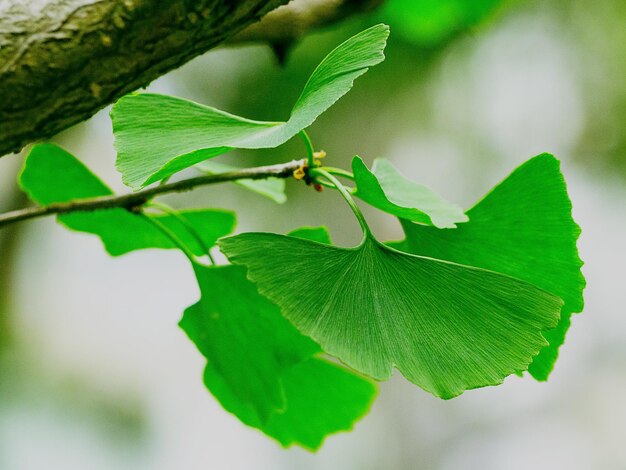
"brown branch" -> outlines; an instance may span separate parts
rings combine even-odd
[[[249,168],[220,174],[200,176],[149,188],[137,192],[121,195],[113,195],[72,201],[22,209],[0,214],[0,227],[21,221],[57,214],[63,214],[75,212],[89,212],[99,210],[115,208],[124,208],[130,210],[136,210],[156,196],[169,193],[188,191],[196,187],[244,179],[288,178],[293,175],[294,171],[305,164],[305,160],[295,160],[290,162],[281,164]]]

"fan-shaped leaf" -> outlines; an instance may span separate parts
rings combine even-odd
[[[181,170],[234,148],[266,148],[279,146],[310,125],[352,87],[354,80],[384,59],[383,52],[388,34],[388,26],[376,25],[350,38],[330,53],[319,65],[310,77],[294,107],[288,122],[254,121],[182,99],[152,94],[132,94],[122,98],[112,108],[111,115],[118,154],[117,166],[126,184],[135,188],[163,179]]]
[[[249,277],[258,287],[260,292],[279,306],[282,312],[296,327],[319,343],[326,352],[336,356],[353,368],[379,380],[389,379],[394,365],[411,381],[437,396],[450,399],[467,389],[500,383],[507,375],[527,368],[533,357],[547,343],[540,332],[556,326],[562,304],[560,299],[530,284],[498,273],[400,252],[382,245],[369,234],[357,248],[345,249],[275,234],[251,233],[219,240],[219,246],[232,262],[247,267]]]
[[[330,235],[326,227],[302,227],[288,233],[288,235],[294,237],[329,245],[332,243],[331,240]]]
[[[366,166],[360,157],[354,157],[352,164],[353,172],[357,189],[356,195],[369,204],[383,211],[411,221],[435,226],[441,228],[456,228],[456,223],[465,222],[469,220],[460,207],[446,201],[428,188],[405,179],[387,159],[375,159],[371,172]]]
[[[278,307],[259,295],[254,285],[247,280],[244,268],[236,266],[210,267],[194,266],[202,294],[200,302],[186,310],[180,325],[208,360],[204,376],[205,384],[227,410],[235,414],[245,423],[261,430],[286,446],[295,443],[314,449],[320,445],[326,435],[337,431],[350,429],[355,421],[365,414],[375,394],[374,384],[340,367],[336,366],[314,356],[321,351],[319,346],[296,330],[280,313]]]
[[[24,168],[20,175],[20,184],[32,200],[42,205],[94,197],[111,195],[112,191],[76,158],[56,145],[50,144],[39,144],[34,146],[27,157]],[[120,208],[60,215],[57,220],[70,229],[94,234],[100,237],[107,251],[114,256],[121,255],[134,250],[149,248],[177,248],[172,241],[147,220],[147,216],[133,213]],[[188,210],[179,212],[196,230],[206,246],[210,247],[214,245],[217,239],[232,232],[235,224],[235,213],[219,210]],[[199,256],[204,254],[204,249],[176,218],[169,215],[149,215],[161,222],[179,237],[190,249],[193,253]]]
[[[571,216],[571,204],[567,194],[566,184],[560,172],[558,160],[549,154],[542,154],[523,164],[467,212],[471,221],[453,230],[439,230],[401,220],[407,240],[392,245],[403,251],[484,268],[504,273],[533,284],[562,298],[564,303],[559,324],[556,328],[543,333],[549,343],[534,359],[528,370],[537,380],[546,380],[550,374],[569,325],[572,312],[582,312],[585,281],[580,269],[582,264],[577,252],[576,241],[581,231]]]
[[[272,413],[265,424],[261,422],[251,406],[235,398],[224,382],[221,376],[215,372],[210,363],[205,367],[204,382],[226,410],[234,414],[244,423],[261,430],[281,443],[285,447],[296,444],[312,450],[318,449],[329,434],[352,429],[355,422],[367,413],[376,394],[376,388],[374,384],[350,372],[344,368],[319,358],[311,358],[294,366],[283,374],[281,380],[286,399],[286,411]]]

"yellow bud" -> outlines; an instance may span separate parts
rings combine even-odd
[[[314,155],[314,161],[315,165],[320,166],[321,166],[321,158],[322,160],[325,156],[326,158],[326,152],[322,150],[317,152],[314,152],[313,157]]]
[[[305,172],[303,167],[300,167],[294,171],[293,174],[294,178],[298,180],[302,180],[305,176]]]

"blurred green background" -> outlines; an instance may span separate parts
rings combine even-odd
[[[387,59],[356,82],[355,88],[315,123],[309,132],[317,147],[326,150],[329,164],[346,167],[355,153],[370,161],[384,155],[406,175],[467,208],[520,163],[544,150],[560,157],[574,205],[574,216],[584,230],[579,245],[588,283],[585,314],[576,317],[549,383],[511,377],[500,387],[476,390],[444,403],[397,377],[382,385],[372,412],[350,432],[331,436],[317,455],[295,448],[287,451],[223,411],[201,384],[202,359],[177,326],[178,317],[199,295],[184,256],[171,252],[143,251],[117,259],[107,257],[96,238],[66,231],[51,220],[32,221],[0,231],[0,469],[399,469],[626,469],[626,405],[622,404],[626,389],[626,250],[623,243],[626,220],[626,2],[619,0],[470,1],[466,0],[389,0],[381,9],[311,35],[293,49],[285,68],[278,66],[270,48],[260,45],[214,50],[156,81],[147,89],[193,99],[247,117],[266,120],[285,119],[309,74],[330,49],[351,35],[380,20],[389,23],[392,33],[386,52]],[[223,207],[238,211],[240,230],[285,232],[302,225],[327,225],[339,245],[355,243],[361,234],[352,216],[332,190],[317,194],[299,184],[287,183],[288,203],[279,206],[233,185],[215,186],[167,199],[175,207]],[[117,190],[123,190],[114,162],[110,120],[106,110],[53,139],[83,160]],[[303,157],[301,142],[295,140],[278,149],[231,153],[219,159],[248,166]],[[0,158],[0,211],[26,205],[14,181],[23,156]],[[400,226],[392,217],[362,207],[381,239],[400,238]]]

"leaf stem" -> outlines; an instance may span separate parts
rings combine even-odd
[[[316,179],[315,177],[315,182],[320,184],[323,186],[330,187],[333,189],[337,189],[337,188],[334,183],[321,179],[320,178],[321,175],[317,175]],[[344,185],[343,186],[346,190],[346,191],[352,195],[356,194],[357,190],[356,188]],[[321,169],[328,171],[326,167],[322,167]]]
[[[351,180],[354,180],[354,176],[353,173],[343,169],[334,167],[330,167],[324,166],[323,169],[327,171],[329,173],[335,175],[344,177]]]
[[[314,147],[310,138],[308,134],[305,130],[300,130],[299,134],[303,140],[306,148],[307,154],[307,165],[309,169],[316,168],[314,152]]]
[[[194,254],[182,241],[178,236],[161,222],[158,220],[142,212],[142,215],[154,226],[158,229],[174,243],[185,255],[193,265],[198,263]]]
[[[318,175],[322,176],[331,182],[340,193],[350,207],[358,221],[365,235],[373,235],[360,209],[352,197],[349,190],[333,175],[324,168],[315,168],[310,171],[311,176],[314,177]]]
[[[325,187],[330,187],[328,188],[336,189],[335,185],[322,179],[316,178],[315,182]]]
[[[97,210],[117,208],[135,209],[143,206],[156,196],[163,194],[188,191],[200,186],[244,179],[288,178],[292,176],[294,171],[303,165],[304,160],[295,160],[290,162],[274,165],[250,168],[210,175],[205,175],[152,187],[132,193],[120,195],[103,196],[41,206],[31,207],[0,214],[0,227],[21,221],[56,214],[62,214],[76,212],[89,212]]]
[[[148,203],[148,207],[153,207],[171,216],[177,220],[188,232],[195,240],[201,248],[203,252],[207,255],[212,265],[216,265],[215,261],[210,252],[210,249],[201,237],[198,232],[184,215],[167,205],[159,202],[152,201]]]

